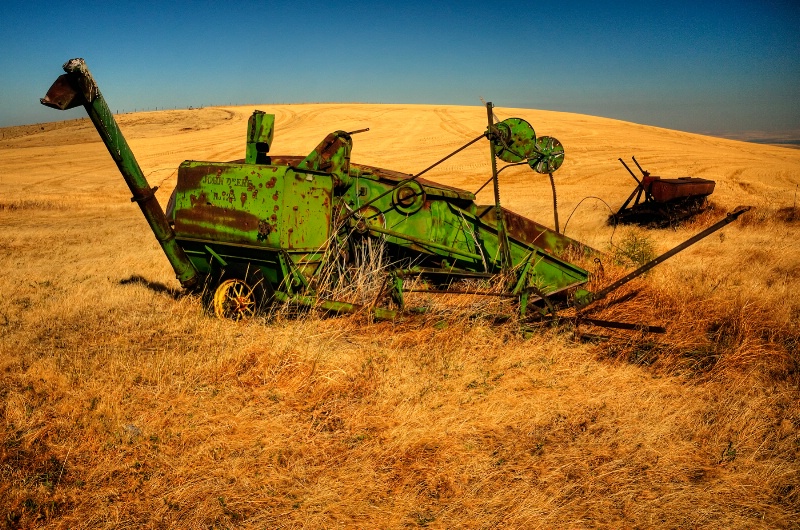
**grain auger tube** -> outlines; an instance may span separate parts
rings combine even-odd
[[[44,97],[40,100],[43,105],[64,111],[82,104],[133,194],[131,201],[137,203],[174,270],[178,279],[183,287],[189,289],[197,288],[199,283],[197,271],[178,243],[161,206],[155,196],[156,188],[151,188],[120,130],[110,110],[100,92],[83,59],[77,58],[64,63],[63,68],[66,73],[57,78]]]

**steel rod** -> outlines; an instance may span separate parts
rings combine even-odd
[[[659,256],[637,269],[603,289],[593,294],[589,302],[583,305],[585,306],[589,304],[601,300],[617,289],[622,286],[678,253],[734,221],[741,215],[750,209],[750,207],[742,207],[728,214],[723,219],[670,250]]]
[[[420,172],[401,182],[391,188],[348,213],[341,221],[342,225],[358,212],[371,204],[391,193],[396,189],[403,185],[415,180],[425,173],[457,154],[486,136],[482,134],[435,163]]]
[[[498,243],[498,247],[500,252],[501,270],[505,273],[511,268],[511,260],[510,251],[505,226],[504,217],[500,201],[499,188],[499,183],[496,159],[496,154],[494,150],[494,146],[490,140],[489,144],[495,204],[495,213],[497,225]],[[487,102],[486,106],[488,122],[488,127],[487,131],[491,134],[494,128],[493,119],[492,102]]]

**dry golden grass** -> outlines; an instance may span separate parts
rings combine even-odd
[[[83,121],[0,141],[0,508],[6,527],[345,528],[555,528],[611,527],[797,528],[800,517],[800,325],[800,223],[791,207],[800,175],[800,151],[723,140],[584,116],[498,109],[501,118],[518,114],[566,145],[567,161],[557,175],[562,220],[584,195],[598,195],[618,207],[633,186],[615,158],[635,154],[645,167],[664,176],[696,175],[717,179],[716,209],[677,229],[641,232],[661,253],[744,203],[758,206],[740,220],[664,264],[596,308],[593,317],[668,326],[664,337],[618,332],[604,342],[579,342],[569,322],[524,337],[517,324],[470,318],[448,306],[394,323],[373,323],[362,315],[332,318],[314,314],[237,324],[208,318],[196,298],[181,296],[167,264],[109,157]],[[481,133],[486,115],[481,108],[371,105],[293,105],[262,109],[278,114],[274,153],[305,154],[331,129],[372,129],[355,137],[354,161],[414,172]],[[161,200],[174,185],[175,169],[183,159],[241,159],[248,107],[125,115],[119,121]],[[504,172],[503,204],[545,223],[551,222],[549,182],[532,174]],[[474,190],[486,179],[488,147],[479,144],[430,177]],[[570,234],[609,251],[605,206],[588,200],[570,220]],[[594,282],[601,286],[625,272],[606,259]],[[637,297],[624,303],[611,303],[637,290]],[[613,239],[619,246],[626,232],[620,228]]]

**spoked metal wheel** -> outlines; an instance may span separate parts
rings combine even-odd
[[[217,288],[214,294],[213,303],[214,312],[217,317],[223,319],[230,319],[236,321],[252,318],[256,312],[256,298],[252,288],[245,282],[236,278],[223,281]]]

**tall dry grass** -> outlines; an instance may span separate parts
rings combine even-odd
[[[669,372],[687,370],[692,374],[748,370],[757,367],[768,369],[770,376],[788,378],[797,384],[800,365],[797,348],[800,337],[800,304],[794,296],[800,277],[800,263],[794,238],[800,225],[791,211],[761,208],[745,214],[739,222],[697,244],[694,255],[678,255],[663,269],[632,286],[608,302],[600,304],[603,315],[624,320],[654,320],[671,325],[667,340],[657,343],[645,340],[641,345],[622,350],[634,361],[660,364]],[[697,232],[725,213],[709,213],[682,228],[682,234]],[[633,299],[614,308],[615,299],[624,299],[634,290],[638,295]]]
[[[550,130],[574,153],[559,173],[559,200],[574,205],[592,188],[619,205],[631,190],[615,159],[621,146],[665,171],[717,179],[720,204],[755,204],[762,207],[631,284],[608,302],[636,293],[635,299],[596,308],[596,318],[667,326],[664,336],[572,326],[569,320],[528,335],[517,322],[494,323],[495,299],[408,294],[407,302],[430,310],[392,323],[373,322],[365,315],[280,314],[247,324],[210,319],[198,299],[182,296],[164,258],[90,126],[83,124],[2,141],[0,158],[0,517],[7,528],[395,528],[400,527],[465,528],[797,528],[800,517],[800,414],[797,360],[799,228],[785,201],[797,182],[796,152],[563,113],[513,112]],[[275,153],[303,154],[336,124],[344,130],[374,127],[358,141],[356,161],[414,172],[485,127],[485,114],[466,108],[301,105],[279,106]],[[242,157],[241,135],[251,108],[130,115],[123,127],[147,174],[168,195],[177,165],[184,159],[228,160]],[[505,172],[503,204],[540,220],[551,206],[548,185]],[[487,177],[486,151],[477,147],[430,177],[470,189]],[[605,207],[593,210],[586,205],[570,224],[570,234],[600,248],[608,237]],[[719,208],[686,226],[637,234],[661,253],[718,219]],[[608,258],[586,264],[600,287],[627,272]],[[608,335],[605,341],[578,341],[588,333]]]
[[[406,317],[395,323],[373,322],[364,314],[335,318],[310,312],[299,318],[283,315],[243,324],[208,318],[197,298],[180,296],[157,247],[131,208],[86,205],[52,238],[52,225],[65,220],[63,211],[33,206],[0,211],[4,225],[0,310],[0,400],[3,404],[0,437],[0,506],[6,527],[138,528],[395,527],[468,528],[636,527],[795,528],[800,510],[798,460],[800,453],[797,353],[797,303],[790,294],[799,286],[796,253],[775,243],[798,234],[798,226],[775,215],[752,216],[632,285],[636,299],[597,310],[597,317],[668,325],[666,337],[620,333],[599,344],[575,341],[569,325],[541,330],[525,340],[516,322],[499,325],[485,318],[464,317],[445,301],[425,315]],[[604,261],[605,283],[623,271]],[[98,225],[99,218],[114,219],[113,226]]]

